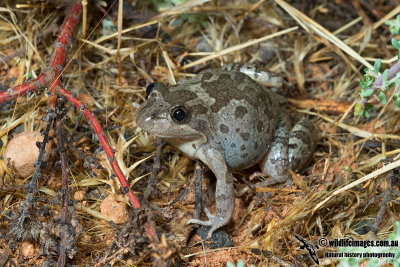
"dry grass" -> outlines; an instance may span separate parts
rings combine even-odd
[[[398,6],[370,0],[373,11],[361,6],[373,23],[367,23],[348,1],[207,1],[193,0],[181,5],[156,11],[154,4],[147,1],[126,1],[125,12],[122,17],[116,2],[103,21],[101,11],[90,1],[81,31],[77,35],[68,59],[70,63],[64,73],[64,86],[86,100],[108,132],[108,137],[116,153],[116,157],[136,194],[141,198],[152,170],[155,151],[155,139],[138,129],[135,123],[135,111],[145,99],[145,86],[154,81],[173,83],[185,76],[190,76],[202,69],[232,62],[258,63],[285,76],[285,84],[281,92],[290,99],[289,111],[309,117],[321,132],[311,165],[301,174],[293,174],[294,183],[287,189],[276,187],[260,190],[269,194],[266,203],[258,196],[237,200],[238,207],[233,221],[225,228],[235,242],[235,248],[214,250],[185,244],[190,228],[182,223],[193,215],[193,198],[191,194],[171,208],[167,206],[183,189],[192,174],[193,162],[169,146],[164,147],[161,161],[163,166],[157,176],[157,194],[150,199],[150,204],[160,207],[156,217],[157,230],[168,238],[150,248],[143,242],[126,249],[109,250],[109,246],[124,227],[112,228],[100,211],[100,204],[107,194],[113,194],[121,201],[128,203],[115,179],[108,179],[113,173],[102,153],[97,153],[98,145],[85,118],[78,129],[80,134],[72,143],[87,156],[95,156],[105,170],[90,170],[76,151],[68,150],[70,170],[71,191],[86,191],[85,203],[79,202],[75,205],[77,218],[83,229],[77,240],[79,251],[73,262],[78,266],[99,264],[109,261],[118,266],[150,265],[151,252],[158,251],[154,257],[161,261],[162,256],[173,258],[177,254],[191,266],[204,265],[215,266],[242,259],[257,266],[280,265],[283,261],[308,267],[312,262],[294,237],[293,232],[313,242],[322,237],[329,239],[348,237],[363,240],[371,239],[371,233],[358,233],[357,226],[364,223],[369,230],[375,221],[382,202],[382,195],[389,187],[388,177],[399,164],[398,110],[390,100],[386,107],[375,101],[376,110],[368,120],[351,115],[364,67],[372,67],[375,58],[382,58],[385,69],[391,65],[397,52],[390,45],[391,36],[383,21],[394,18],[400,10]],[[53,23],[60,24],[65,14],[64,7],[57,9],[33,2],[32,6],[17,8],[12,4],[0,8],[0,58],[11,54],[22,48],[27,48],[24,56],[14,58],[0,68],[0,90],[21,84],[29,75],[36,77],[48,62],[55,37],[51,34],[38,41],[39,34]],[[40,120],[46,110],[46,97],[43,92],[35,92],[14,102],[0,105],[0,155],[4,153],[9,138],[17,132],[43,129],[44,125]],[[9,216],[17,216],[26,194],[22,187],[28,180],[13,176],[4,159],[0,159],[0,174],[6,173],[0,188],[0,251],[5,249],[5,234],[10,229]],[[49,217],[39,219],[44,224],[58,216],[61,207],[47,202],[58,193],[61,177],[60,173],[46,170],[38,186],[43,205],[48,207]],[[385,238],[399,219],[398,204],[392,197],[376,233],[380,239]],[[39,264],[46,259],[38,253],[31,259],[21,258],[18,248],[10,257],[22,265]],[[69,107],[63,131],[71,135],[79,112]],[[250,175],[250,171],[235,172],[237,190],[245,186],[241,181]],[[317,253],[323,265],[333,266],[337,261],[323,257],[324,248]],[[262,256],[252,254],[248,248],[256,248],[274,253]],[[38,252],[43,242],[32,237],[28,241],[35,244]],[[121,239],[131,236],[138,233],[127,232]],[[59,158],[54,150],[52,164]],[[181,16],[190,13],[189,18]]]

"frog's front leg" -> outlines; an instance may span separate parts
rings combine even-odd
[[[289,133],[291,124],[289,118],[287,114],[283,112],[279,116],[277,122],[277,126],[274,135],[273,140],[267,153],[263,160],[260,162],[261,172],[270,176],[272,180],[268,182],[268,185],[276,183],[281,183],[286,181],[291,178],[289,170],[290,169],[289,158]]]
[[[234,209],[234,198],[233,177],[227,166],[224,156],[219,150],[210,146],[204,145],[201,151],[201,159],[213,172],[217,178],[217,182],[215,195],[216,201],[216,216],[212,215],[207,209],[204,209],[209,220],[207,221],[203,221],[195,219],[190,219],[187,223],[189,224],[194,223],[207,226],[211,226],[207,238],[211,238],[214,231],[230,222]]]

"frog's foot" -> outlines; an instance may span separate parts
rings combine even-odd
[[[227,224],[229,221],[229,217],[228,219],[221,217],[213,215],[211,213],[206,207],[204,210],[209,220],[208,221],[204,221],[196,219],[192,219],[188,220],[187,224],[199,224],[205,226],[211,226],[210,230],[208,232],[207,239],[211,238],[213,233],[218,229],[223,226]]]

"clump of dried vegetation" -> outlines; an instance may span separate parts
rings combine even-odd
[[[103,127],[116,159],[131,188],[141,202],[141,209],[126,208],[117,205],[129,203],[89,122],[79,110],[66,101],[58,102],[57,128],[48,130],[53,145],[48,160],[41,166],[35,193],[27,211],[25,201],[29,194],[25,186],[32,180],[18,176],[4,155],[8,142],[20,132],[45,131],[49,95],[43,90],[36,90],[0,104],[0,235],[0,267],[5,264],[61,266],[65,264],[105,266],[168,265],[195,266],[199,265],[220,266],[240,260],[258,266],[307,266],[314,263],[306,250],[301,250],[294,233],[314,244],[321,238],[385,239],[394,229],[394,223],[399,220],[398,208],[399,184],[399,111],[391,97],[397,86],[387,92],[387,103],[383,104],[373,97],[369,102],[375,107],[365,118],[353,115],[364,68],[372,68],[377,57],[382,59],[382,70],[396,64],[398,52],[391,44],[392,35],[384,22],[395,18],[400,9],[398,1],[282,1],[164,1],[124,1],[122,6],[113,0],[84,2],[80,26],[75,30],[62,75],[62,85],[88,106]],[[290,187],[278,186],[257,189],[257,194],[248,194],[236,200],[236,210],[232,222],[224,228],[234,241],[234,248],[208,249],[185,223],[193,214],[194,196],[191,184],[195,163],[168,145],[164,146],[135,126],[135,111],[145,99],[145,86],[155,81],[174,83],[182,77],[191,76],[203,69],[220,66],[230,62],[254,62],[283,75],[285,82],[279,92],[290,99],[289,113],[310,117],[319,130],[318,145],[310,165],[301,173],[293,174],[293,183]],[[0,8],[0,92],[16,86],[46,70],[59,28],[73,1],[10,1]],[[205,202],[213,203],[213,173],[204,172],[203,187]],[[110,196],[121,217],[110,219],[110,213],[103,212],[102,202]],[[321,264],[331,266],[338,263],[337,259],[324,257],[324,253],[336,249],[319,247],[316,253]],[[235,188],[239,191],[253,170],[235,172]],[[56,146],[65,142],[65,149]],[[19,223],[23,212],[26,219]],[[67,256],[60,260],[60,252]],[[180,200],[170,205],[180,195]]]

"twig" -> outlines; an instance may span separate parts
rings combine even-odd
[[[47,69],[36,79],[5,91],[0,92],[0,103],[10,100],[29,91],[34,91],[48,86],[50,94],[48,106],[52,108],[56,106],[57,96],[56,90],[58,89],[60,94],[66,96],[68,101],[69,101],[78,108],[82,108],[82,111],[91,123],[107,155],[111,165],[123,189],[123,192],[126,193],[130,201],[134,208],[139,208],[141,205],[129,187],[129,185],[118,164],[114,157],[114,153],[109,144],[102,130],[101,126],[81,101],[72,96],[70,92],[62,87],[60,81],[63,66],[65,63],[67,52],[71,42],[74,30],[79,21],[79,17],[82,11],[82,6],[80,3],[76,3],[70,10],[61,27],[61,31],[54,45],[55,49],[53,50],[50,61],[50,67]]]
[[[395,183],[396,179],[398,179],[399,173],[399,169],[392,169],[390,173],[388,179],[389,185],[385,192],[383,194],[383,199],[381,203],[380,202],[380,207],[378,213],[377,213],[375,222],[373,226],[372,227],[370,234],[370,239],[374,240],[376,237],[379,230],[379,226],[381,223],[383,219],[387,205],[393,192],[393,187]]]
[[[68,202],[69,198],[68,189],[68,180],[67,161],[65,152],[66,150],[64,143],[64,140],[61,129],[61,124],[62,120],[58,119],[55,124],[57,139],[57,145],[60,157],[61,168],[62,174],[62,189],[63,196],[62,200],[61,223],[62,226],[66,226],[68,222]],[[58,267],[65,266],[66,262],[66,249],[67,245],[66,244],[67,240],[66,231],[61,231],[61,242],[59,250]]]
[[[130,201],[134,208],[140,208],[140,202],[133,193],[129,186],[128,182],[126,181],[125,177],[120,168],[115,158],[113,149],[111,148],[107,139],[104,133],[100,124],[93,115],[88,109],[82,101],[73,96],[71,92],[61,87],[56,88],[60,94],[66,97],[66,99],[76,107],[80,109],[80,110],[88,120],[92,126],[107,156],[111,166],[121,185],[123,189],[123,191],[128,197]]]
[[[202,180],[203,172],[202,174],[203,167],[202,169],[203,165],[202,161],[196,160],[195,170],[195,174],[196,178],[194,183],[195,187],[195,207],[193,219],[200,219],[200,217],[202,209]]]
[[[22,229],[24,221],[28,212],[30,206],[33,200],[34,195],[36,191],[36,184],[40,174],[40,170],[42,165],[43,159],[43,157],[45,153],[46,143],[47,145],[49,137],[49,133],[54,117],[55,119],[55,115],[54,111],[50,110],[47,115],[47,126],[43,134],[44,136],[43,141],[41,142],[39,155],[37,160],[34,165],[35,166],[35,170],[32,179],[28,185],[27,186],[28,194],[22,214],[18,221],[18,226],[21,230]]]
[[[156,191],[156,176],[159,171],[161,168],[161,160],[162,150],[165,144],[164,140],[160,138],[157,138],[157,142],[156,143],[157,147],[155,156],[154,158],[153,169],[149,179],[147,187],[144,193],[144,199],[147,201],[152,192]]]
[[[337,195],[355,186],[371,179],[377,176],[387,172],[400,166],[400,160],[391,163],[359,179],[343,187],[336,190],[329,196],[319,203],[312,209],[312,213],[313,213],[327,202],[332,198]]]

